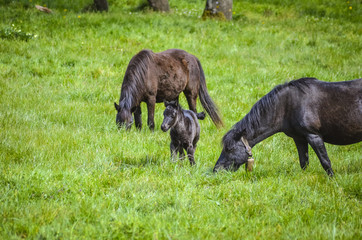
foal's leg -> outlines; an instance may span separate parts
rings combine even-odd
[[[188,155],[188,159],[189,159],[191,165],[194,165],[195,164],[194,157],[195,150],[193,146],[190,144],[187,148],[186,150]]]
[[[134,114],[135,124],[136,128],[141,129],[142,127],[141,109],[141,106],[137,106],[135,111]]]
[[[294,141],[297,148],[301,168],[304,170],[308,167],[309,163],[308,148],[308,142],[304,139],[299,139],[293,138]]]
[[[179,147],[175,146],[175,143],[171,141],[170,146],[171,158],[171,162],[176,162],[177,160],[177,154],[178,148]]]
[[[179,146],[178,149],[179,155],[179,159],[184,160],[185,156],[184,150],[182,146]]]
[[[150,96],[147,102],[148,116],[148,125],[151,131],[152,130],[153,132],[154,128],[154,112],[155,108],[156,98],[155,96]]]
[[[320,136],[313,134],[309,134],[307,137],[308,144],[309,143],[312,147],[313,149],[316,153],[321,163],[321,164],[329,176],[333,177],[334,174],[332,169],[330,160],[327,153],[324,143]]]

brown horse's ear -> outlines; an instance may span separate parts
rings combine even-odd
[[[118,111],[120,111],[120,107],[115,101],[114,103],[115,109]]]

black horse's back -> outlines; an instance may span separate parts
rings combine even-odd
[[[292,88],[297,88],[301,93],[297,94],[291,89],[293,96],[297,96],[294,109],[298,109],[296,114],[301,117],[298,124],[304,126],[309,130],[321,136],[325,142],[337,145],[344,145],[356,143],[362,140],[362,79],[358,79],[350,81],[338,82],[325,82],[309,78],[307,79],[301,79],[290,82],[289,85]]]
[[[344,145],[356,143],[362,141],[362,79],[355,79],[357,80],[333,83],[325,87],[328,93],[328,98],[322,100],[329,101],[326,107],[321,107],[320,111],[321,125],[321,133],[325,142],[338,145]],[[334,93],[334,88],[336,89]]]

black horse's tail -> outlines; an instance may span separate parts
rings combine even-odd
[[[198,59],[196,59],[200,70],[200,84],[199,95],[201,103],[203,107],[209,115],[214,123],[217,127],[221,127],[224,125],[219,114],[218,108],[217,107],[209,95],[208,92],[206,84],[204,72],[200,62]]]

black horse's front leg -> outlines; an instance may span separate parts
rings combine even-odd
[[[148,115],[148,125],[151,131],[155,130],[154,129],[154,113],[156,101],[156,97],[154,96],[150,96],[147,103]]]
[[[308,167],[309,163],[308,148],[308,142],[304,139],[299,139],[293,138],[294,141],[297,148],[301,168],[304,170]]]
[[[137,106],[135,111],[134,114],[135,124],[136,128],[141,129],[142,127],[142,121],[141,112],[142,114],[141,110],[141,106]]]
[[[307,140],[308,142],[316,153],[324,169],[330,177],[333,177],[334,174],[332,169],[330,160],[327,153],[324,143],[324,142],[320,136],[314,134],[310,134],[307,136]]]

